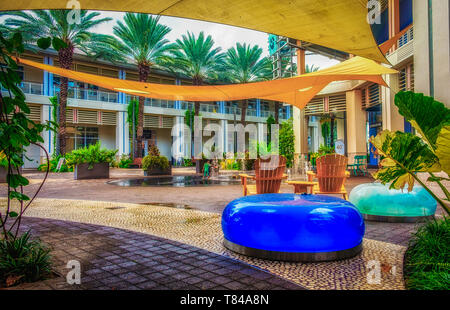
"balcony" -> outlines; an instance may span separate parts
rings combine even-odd
[[[97,101],[113,103],[118,103],[118,93],[114,92],[107,92],[95,90],[80,88],[72,87],[68,87],[68,98],[86,100],[93,101]],[[53,95],[56,95],[59,91],[59,87],[55,87],[53,91]]]
[[[397,42],[397,48],[393,51],[387,54],[387,58],[392,65],[396,66],[413,56],[414,52],[414,27],[411,27]]]
[[[43,84],[30,82],[22,82],[19,86],[25,94],[42,95],[43,95]],[[4,91],[5,93],[6,89],[2,87],[1,89],[3,93]]]

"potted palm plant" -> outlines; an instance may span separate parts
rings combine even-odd
[[[171,175],[172,173],[171,166],[168,159],[165,157],[160,155],[160,153],[156,146],[152,145],[149,152],[149,155],[145,156],[142,161],[142,167],[145,176],[152,175]]]
[[[68,166],[74,166],[74,179],[86,179],[109,178],[109,168],[110,164],[115,158],[117,150],[100,149],[100,143],[96,143],[95,145],[75,150],[70,153],[66,154],[66,161]]]

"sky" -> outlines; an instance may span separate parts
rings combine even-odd
[[[171,17],[161,15],[160,22],[172,28],[172,31],[165,37],[172,42],[179,38],[188,31],[192,32],[197,36],[202,30],[207,35],[211,35],[216,45],[220,47],[225,51],[229,48],[234,46],[238,43],[246,43],[252,45],[256,44],[263,48],[263,56],[268,56],[268,34],[261,32],[242,28],[219,24],[188,19]],[[116,23],[116,21],[122,19],[125,13],[121,12],[101,11],[97,11],[101,13],[101,17],[112,17],[111,21],[102,24],[93,29],[94,32],[113,35],[113,27]],[[306,64],[314,65],[322,69],[326,68],[338,63],[338,61],[321,55],[306,55]],[[0,23],[4,21],[4,17],[0,17]]]
[[[232,26],[175,17],[161,16],[160,22],[172,28],[172,31],[167,35],[167,39],[173,42],[189,31],[197,35],[202,31],[207,35],[211,35],[216,45],[220,47],[225,51],[229,48],[234,46],[238,43],[256,44],[263,48],[263,56],[269,56],[268,45],[268,34],[261,32]],[[99,11],[103,16],[113,18],[113,20],[107,23],[99,25],[94,31],[99,33],[108,34],[114,34],[112,29],[116,21],[122,19],[125,13],[121,12],[115,12]],[[319,55],[306,55],[306,63],[311,65],[313,64],[323,69],[338,63],[339,61]]]

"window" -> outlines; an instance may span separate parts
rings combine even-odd
[[[74,148],[77,149],[87,147],[87,146],[95,144],[99,139],[98,128],[96,127],[76,127],[75,129],[75,133],[72,138],[74,139]]]

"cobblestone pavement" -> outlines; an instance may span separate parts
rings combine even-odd
[[[106,261],[96,252],[107,251],[112,252],[109,241],[104,243],[95,233],[104,231],[126,229],[134,231],[129,233],[138,240],[147,238],[170,245],[193,247],[202,261],[203,254],[198,254],[198,248],[218,259],[237,261],[253,270],[249,265],[255,266],[292,281],[303,287],[317,289],[403,288],[401,271],[393,278],[387,274],[383,275],[386,285],[379,287],[367,287],[361,282],[366,270],[365,263],[371,259],[378,259],[384,264],[401,270],[403,253],[412,232],[416,230],[418,224],[400,223],[383,223],[366,221],[366,229],[363,253],[352,260],[341,261],[328,264],[287,264],[251,259],[230,253],[222,248],[219,219],[221,212],[229,201],[242,196],[242,189],[240,185],[193,187],[122,187],[106,184],[106,180],[73,180],[73,173],[52,173],[39,196],[49,198],[51,208],[33,208],[27,216],[46,217],[41,226],[37,225],[38,220],[28,218],[30,225],[37,227],[44,240],[56,248],[56,257],[63,269],[62,262],[75,252],[87,255],[84,264],[92,269],[101,269]],[[142,177],[142,171],[138,169],[111,169],[111,179]],[[86,237],[86,243],[65,244],[55,237],[51,231],[58,231],[62,238],[75,238],[69,231],[83,229],[80,235]],[[25,189],[29,195],[36,189],[44,174],[31,171],[25,171],[26,176],[32,181]],[[355,185],[374,181],[368,177],[351,177],[345,185],[349,193]],[[53,288],[66,288],[60,278],[46,281],[38,284]],[[188,205],[192,210],[177,209],[157,206],[157,203],[181,205]],[[183,214],[184,211],[200,212],[207,211],[198,215],[179,218],[172,214]],[[197,259],[179,253],[178,263]],[[174,169],[175,174],[193,174],[192,169]],[[98,200],[108,202],[108,207],[91,208]],[[129,256],[143,256],[136,247],[125,254]],[[128,202],[133,204],[125,217],[119,217]],[[149,222],[147,209],[159,210]],[[100,281],[101,286],[82,286],[86,288],[113,288]],[[0,184],[0,197],[6,196],[6,186]],[[283,184],[281,192],[292,192],[292,187]],[[92,278],[94,282],[104,275],[98,275],[94,277],[84,275],[84,280]],[[167,285],[151,280],[157,284],[156,288],[167,288]],[[60,222],[53,219],[65,220],[86,223]],[[55,227],[47,229],[43,228],[47,222]],[[443,212],[439,206],[436,213],[439,217]],[[63,199],[77,199],[65,203]],[[46,199],[37,199],[37,205]],[[128,288],[140,287],[126,284]],[[105,226],[94,226],[90,224],[99,224]],[[59,270],[62,274],[68,270]],[[93,251],[95,255],[89,258]],[[93,261],[99,259],[98,264]],[[120,283],[116,288],[121,288]]]
[[[403,262],[404,246],[374,240],[365,238],[363,242],[363,251],[355,257],[343,260],[317,263],[294,263],[266,260],[240,255],[224,248],[221,226],[221,218],[219,214],[191,209],[181,209],[152,205],[80,200],[48,199],[39,198],[34,202],[32,207],[26,211],[25,216],[40,217],[44,223],[48,219],[64,220],[80,223],[100,225],[124,229],[147,234],[193,246],[222,256],[231,258],[260,268],[309,289],[404,289],[402,269]],[[388,269],[395,271],[381,274],[381,282],[377,284],[367,282],[367,276],[370,270],[369,261],[377,261]],[[5,205],[5,199],[0,197],[0,206]]]
[[[110,227],[56,220],[25,217],[21,230],[26,231],[31,229],[33,236],[37,236],[44,242],[51,245],[53,258],[58,277],[39,282],[20,285],[12,289],[126,289],[130,290],[143,289],[181,289],[185,290],[224,289],[256,290],[261,289],[279,290],[303,288],[277,276],[251,266],[242,262],[178,242],[140,233]],[[82,273],[80,285],[67,283],[65,276],[69,270],[66,266],[69,260],[78,260],[81,264]]]

